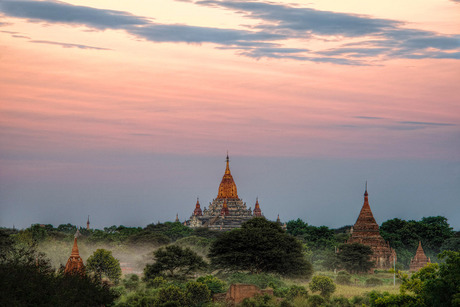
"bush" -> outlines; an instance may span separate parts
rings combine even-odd
[[[336,287],[336,286],[333,281],[330,277],[319,275],[315,275],[312,279],[309,285],[311,291],[314,292],[319,291],[321,296],[326,297],[324,298],[329,298],[331,294],[335,291]]]
[[[308,296],[308,292],[306,288],[302,286],[298,286],[294,285],[290,287],[286,295],[286,297],[288,300],[292,300],[297,297],[302,297],[307,298]]]
[[[201,306],[205,303],[210,301],[211,297],[211,292],[205,284],[199,282],[191,281],[186,284],[186,295],[189,307],[190,306]]]
[[[338,297],[333,297],[330,302],[330,305],[328,306],[335,307],[352,307],[352,305],[348,299],[342,296]]]
[[[165,286],[167,284],[167,280],[164,277],[160,276],[159,277],[155,277],[154,279],[148,281],[148,282],[147,286],[150,287],[155,288],[159,288]]]
[[[313,295],[309,297],[307,301],[308,302],[308,306],[313,307],[320,307],[325,305],[326,301],[322,296],[318,295]]]
[[[185,293],[178,287],[174,285],[170,285],[170,286],[164,288],[160,288],[160,290],[158,294],[158,301],[159,305],[169,303],[177,304],[177,306],[187,306],[187,301]]]
[[[381,279],[373,277],[372,277],[368,279],[366,279],[365,284],[368,287],[379,286],[383,285],[383,281]]]
[[[123,284],[125,288],[130,290],[134,290],[138,287],[139,283],[139,276],[135,274],[128,274],[122,281]]]
[[[203,276],[198,278],[196,281],[205,284],[211,292],[211,294],[220,293],[226,292],[226,283],[218,278],[214,276],[210,275],[206,275],[208,276]]]
[[[263,273],[259,274],[241,273],[233,273],[228,279],[228,284],[239,283],[253,284],[262,289],[269,287],[277,288],[285,286],[284,282],[277,276],[275,275]]]
[[[243,307],[272,307],[279,306],[274,298],[270,296],[265,294],[266,295],[258,295],[253,298],[248,298],[244,299],[241,305]]]
[[[339,284],[343,285],[347,285],[351,284],[351,276],[348,272],[344,271],[340,271],[338,274],[338,276],[336,278],[336,283]]]
[[[289,290],[290,288],[285,287],[282,287],[278,288],[274,288],[274,296],[282,298],[286,298]]]

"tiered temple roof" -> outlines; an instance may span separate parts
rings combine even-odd
[[[226,168],[223,177],[219,186],[217,196],[209,205],[209,207],[202,210],[198,200],[190,220],[186,222],[186,225],[194,228],[199,227],[205,227],[216,230],[230,230],[239,227],[244,222],[256,216],[262,216],[262,212],[257,198],[254,213],[250,208],[248,209],[245,203],[238,197],[237,188],[230,170],[228,153],[227,155],[226,160]]]
[[[367,188],[367,182],[364,197],[364,203],[357,220],[351,230],[352,236],[348,239],[347,243],[359,243],[372,247],[373,253],[371,260],[375,262],[374,269],[388,269],[393,267],[393,262],[396,261],[396,253],[382,237],[379,232],[379,227],[374,218],[369,204]]]
[[[64,272],[68,274],[73,274],[77,273],[80,274],[84,274],[85,272],[85,267],[83,263],[83,261],[79,254],[79,251],[77,243],[77,238],[79,234],[78,228],[74,238],[74,242],[70,257],[69,258],[66,264]]]
[[[415,256],[411,259],[410,266],[410,270],[411,272],[415,272],[427,265],[427,263],[429,263],[432,261],[425,254],[420,241],[419,240],[419,245],[416,252]]]

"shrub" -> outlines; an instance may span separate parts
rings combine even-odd
[[[155,277],[154,279],[148,281],[147,286],[150,287],[155,288],[159,288],[166,285],[167,284],[167,280],[164,277],[160,276],[159,277]]]
[[[350,281],[351,276],[348,272],[344,271],[340,271],[338,274],[338,276],[336,278],[336,283],[339,284],[343,285],[347,285],[351,284],[351,279]]]
[[[208,276],[203,276],[198,278],[196,281],[205,284],[211,292],[211,294],[220,293],[222,293],[226,291],[226,283],[218,278],[212,275],[206,275]]]
[[[211,297],[211,292],[205,284],[199,282],[191,281],[186,284],[186,295],[189,307],[190,306],[201,306],[205,303],[210,301]]]
[[[342,296],[338,297],[333,297],[330,302],[330,306],[333,307],[352,307],[352,305],[348,299]]]
[[[365,284],[368,287],[379,286],[383,285],[383,281],[381,279],[373,277],[372,277],[368,279],[366,279]]]
[[[278,288],[274,288],[274,296],[282,298],[286,298],[289,290],[290,288],[285,287],[282,287]]]
[[[274,298],[266,294],[264,295],[258,295],[253,298],[248,298],[244,299],[241,305],[243,307],[272,307],[279,306]]]
[[[138,287],[139,283],[139,276],[135,274],[128,274],[122,281],[124,287],[130,290],[134,290]]]
[[[162,288],[160,290],[158,294],[158,302],[161,306],[161,304],[169,303],[178,304],[178,306],[187,306],[187,301],[185,293],[178,287],[174,285],[170,285],[170,286]]]
[[[233,273],[228,279],[228,284],[237,283],[242,283],[253,284],[257,286],[262,289],[264,289],[270,286],[274,288],[277,288],[285,286],[284,282],[277,276],[272,274],[263,273],[259,274],[241,273]]]
[[[308,292],[306,288],[302,286],[298,286],[294,285],[290,287],[286,295],[287,300],[291,300],[295,298],[296,297],[302,297],[307,298],[308,296]]]
[[[325,305],[326,301],[322,296],[318,295],[313,295],[309,297],[307,301],[308,302],[308,306],[313,307],[320,307],[324,305]]]
[[[317,275],[312,278],[312,280],[309,285],[311,291],[314,292],[319,291],[321,296],[326,297],[324,298],[329,298],[331,294],[335,291],[336,287],[336,286],[333,281],[330,277],[319,275]]]

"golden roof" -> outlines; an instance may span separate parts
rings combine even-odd
[[[238,198],[237,192],[237,188],[230,171],[229,164],[229,158],[227,153],[226,164],[226,169],[223,177],[219,187],[217,199],[227,199],[225,198],[233,199]]]

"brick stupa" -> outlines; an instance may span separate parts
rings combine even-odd
[[[84,274],[85,272],[85,267],[83,263],[83,261],[79,254],[79,251],[77,243],[77,238],[79,234],[78,228],[74,238],[74,242],[70,257],[69,258],[66,264],[64,273],[73,274],[77,273],[80,274]]]
[[[372,270],[377,269],[389,269],[393,267],[393,261],[396,261],[396,253],[382,237],[379,232],[379,227],[374,218],[371,209],[369,205],[367,187],[367,182],[364,197],[364,203],[358,218],[351,230],[351,236],[346,243],[360,243],[371,247],[373,252],[371,257],[371,261],[374,261],[374,266]]]
[[[427,263],[431,263],[431,260],[425,254],[420,241],[419,240],[419,245],[416,252],[415,257],[411,259],[410,266],[410,272],[415,272],[427,265]]]

